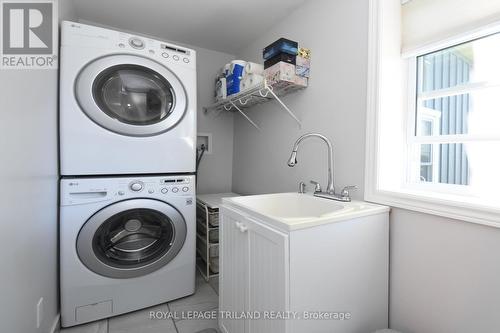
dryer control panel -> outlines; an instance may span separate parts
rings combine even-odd
[[[73,205],[112,200],[143,197],[146,198],[155,198],[160,200],[164,200],[170,197],[176,196],[195,197],[195,175],[179,175],[177,176],[128,177],[98,178],[66,178],[61,180],[61,205]]]
[[[158,40],[145,36],[141,36],[105,28],[92,26],[80,23],[67,21],[62,21],[61,47],[85,47],[101,49],[118,52],[141,54],[146,57],[152,58],[162,63],[174,66],[178,65],[182,67],[196,69],[196,51],[188,48],[163,41]]]

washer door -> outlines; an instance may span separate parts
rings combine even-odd
[[[81,261],[91,270],[100,275],[115,278],[131,278],[145,275],[163,267],[176,257],[183,245],[186,238],[186,223],[181,214],[173,207],[161,201],[149,199],[132,199],[113,204],[102,209],[93,215],[82,227],[77,238],[77,252]]]
[[[150,136],[159,134],[168,130],[176,125],[186,113],[187,99],[184,87],[177,77],[164,66],[152,60],[139,56],[118,54],[97,59],[83,68],[76,79],[75,88],[75,96],[82,110],[89,118],[102,127],[113,132],[129,136]]]

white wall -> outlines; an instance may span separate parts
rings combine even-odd
[[[0,250],[3,254],[0,282],[0,331],[18,333],[32,332],[47,333],[53,328],[59,312],[58,285],[58,226],[57,222],[58,202],[57,102],[57,70],[2,70],[0,74],[0,89],[2,96],[0,100],[0,182],[2,186],[0,193],[0,208],[1,214]],[[43,315],[40,328],[36,330],[36,305],[43,296]],[[71,17],[73,11],[61,0],[60,17]]]
[[[198,193],[215,193],[230,192],[232,185],[233,155],[233,115],[229,113],[221,113],[217,118],[214,113],[204,115],[203,106],[210,105],[214,100],[214,84],[217,71],[228,62],[236,58],[234,55],[223,53],[201,48],[193,47],[197,50],[198,72],[198,132],[212,134],[212,146],[213,150],[212,154],[205,154],[202,159],[199,167],[198,180]]]
[[[235,115],[233,190],[245,194],[296,190],[298,181],[319,180],[325,187],[327,170],[326,147],[323,142],[312,139],[304,142],[298,153],[298,165],[290,169],[286,163],[295,140],[305,132],[319,132],[330,138],[334,144],[336,185],[338,189],[345,185],[357,184],[361,188],[354,196],[361,199],[363,190],[366,88],[367,62],[367,0],[336,1],[318,0],[307,2],[283,21],[279,22],[273,29],[251,44],[237,56],[243,59],[262,62],[261,49],[281,36],[298,41],[300,45],[312,49],[312,62],[310,86],[305,90],[283,98],[303,122],[303,128],[299,129],[294,121],[274,101],[251,109],[246,113],[263,128],[260,133],[240,116]]]
[[[0,74],[0,90],[2,94],[0,101],[0,182],[2,186],[0,192],[1,229],[0,236],[0,250],[3,254],[0,281],[0,332],[33,332],[48,333],[58,312],[58,252],[57,202],[58,192],[57,132],[57,70],[2,70]],[[42,296],[44,300],[44,315],[41,328],[36,329],[36,305]]]
[[[484,226],[393,208],[391,215],[391,234],[390,319],[391,327],[405,333],[488,333],[500,331],[500,317],[498,313],[500,309],[500,229]]]

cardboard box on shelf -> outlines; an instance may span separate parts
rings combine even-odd
[[[266,80],[267,80],[268,84],[273,84],[282,81],[295,82],[295,65],[289,63],[283,62],[279,62],[274,65],[264,70]]]
[[[296,75],[296,69],[295,65],[283,62],[279,62],[264,71],[267,82],[271,86],[280,88],[285,87],[291,85],[295,85],[303,87],[307,87],[308,83],[308,78]]]
[[[292,64],[296,64],[296,55],[292,55],[287,53],[280,53],[269,59],[265,60],[264,65],[264,69],[266,69],[270,67],[279,62],[284,62]]]
[[[294,41],[285,38],[281,38],[264,48],[263,52],[263,56],[264,60],[270,59],[271,58],[279,53],[288,53],[292,55],[296,55],[298,51],[298,43]]]
[[[309,58],[305,58],[301,56],[297,56],[296,59],[296,74],[299,76],[306,77],[310,77],[310,66],[311,62]]]

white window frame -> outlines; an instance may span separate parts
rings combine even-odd
[[[382,184],[380,170],[381,160],[381,150],[380,145],[381,137],[380,122],[382,110],[381,103],[384,90],[381,86],[384,82],[381,74],[382,50],[387,49],[387,40],[382,39],[383,34],[389,30],[383,26],[382,12],[389,3],[384,0],[369,0],[369,25],[367,119],[365,186],[365,200],[397,207],[495,227],[500,227],[500,206],[485,202],[480,198],[475,198],[468,193],[467,186],[434,183],[410,184],[408,177],[409,171],[404,174],[406,178],[399,180],[400,186],[386,186]],[[406,129],[406,137],[400,137],[405,141],[406,152],[404,156],[407,170],[409,170],[410,154],[415,153],[408,150],[412,143],[417,143],[416,135],[409,135],[411,127],[415,125],[416,81],[416,56],[428,53],[492,34],[500,31],[500,24],[495,24],[454,37],[433,45],[429,45],[404,56],[408,57],[405,64],[407,72],[402,74],[406,78],[407,108],[402,117],[402,127]],[[443,143],[459,143],[471,141],[483,141],[499,140],[500,137],[474,135],[440,135],[441,136],[418,137],[418,143],[438,144]],[[479,89],[483,89],[492,84],[476,83],[430,93],[426,97],[430,98],[440,94],[455,94],[459,91],[464,93]],[[396,4],[391,4],[390,10],[395,12]]]
[[[441,115],[438,111],[422,107],[418,113],[418,119],[414,122],[416,127],[424,121],[431,123],[431,137],[435,133],[439,132]],[[420,168],[423,164],[421,160],[421,143],[418,149],[408,150],[415,155],[408,157],[409,165],[408,169],[409,171],[409,175],[408,183],[415,183],[419,182],[420,174]],[[432,179],[434,180],[438,178],[440,173],[439,152],[439,144],[435,143],[430,145],[432,150],[431,152],[430,161],[426,165],[432,166]],[[414,130],[413,128],[408,131],[409,137]],[[411,160],[420,162],[412,165]]]

